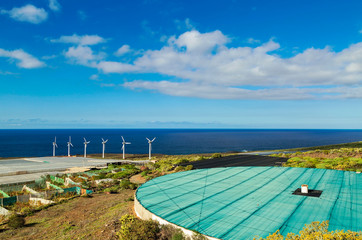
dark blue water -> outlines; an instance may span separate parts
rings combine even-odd
[[[121,153],[122,142],[121,135],[132,145],[126,145],[126,153],[133,153],[137,154],[148,153],[148,145],[146,137],[150,138],[157,137],[152,146],[154,153],[171,154],[210,153],[215,152],[265,150],[313,146],[359,141],[362,140],[362,130],[260,130],[204,129],[200,130],[190,129],[68,129],[46,130],[0,130],[0,157],[17,157],[52,156],[52,143],[57,135],[57,143],[59,147],[57,150],[57,155],[66,155],[68,137],[72,135],[72,142],[74,146],[71,150],[71,154],[83,154],[83,136],[90,142],[87,149],[87,153],[101,153],[102,149],[101,138],[110,139],[106,145],[106,152],[111,153]]]

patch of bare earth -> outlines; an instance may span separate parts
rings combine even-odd
[[[134,191],[130,190],[125,190],[118,194],[93,194],[93,198],[79,197],[38,212],[31,216],[26,217],[26,226],[20,229],[10,230],[6,225],[0,226],[0,239],[89,239],[117,239],[116,233],[120,227],[118,221],[124,214],[132,213],[133,201],[127,201],[134,195]]]
[[[136,175],[135,175],[130,178],[130,182],[138,184],[142,184],[146,182],[146,179],[145,178],[140,175],[142,174],[138,174]]]

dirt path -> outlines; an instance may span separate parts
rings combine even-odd
[[[108,195],[104,194],[94,194],[92,198],[85,198],[81,197],[73,199],[65,203],[50,207],[26,218],[26,227],[15,230],[7,230],[5,226],[0,226],[0,239],[89,239],[117,239],[116,232],[119,228],[118,219],[123,215],[132,212],[133,202],[126,200],[133,196],[134,191],[130,190],[126,190],[121,193]]]

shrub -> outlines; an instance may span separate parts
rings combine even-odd
[[[138,187],[137,186],[136,184],[130,182],[129,180],[123,179],[120,183],[119,187],[122,189],[129,189],[134,190]]]
[[[121,226],[121,228],[117,234],[121,240],[137,240],[158,239],[158,236],[160,232],[160,228],[158,223],[154,221],[150,220],[145,221],[139,219],[132,215],[127,214],[127,215],[122,216],[120,220]]]
[[[23,227],[25,224],[25,220],[24,216],[16,214],[15,214],[11,216],[10,215],[8,222],[8,226],[13,229],[15,229]]]
[[[164,224],[166,225],[162,225],[161,228],[159,239],[162,240],[184,240],[185,238],[185,237],[181,229],[180,229],[168,224]]]
[[[185,167],[185,171],[188,171],[193,169],[193,165],[188,165]]]
[[[220,158],[223,156],[219,153],[214,153],[214,155],[213,153],[211,157],[214,158]]]
[[[185,169],[185,167],[181,166],[177,166],[175,169],[176,172],[184,171]]]
[[[142,172],[145,171],[149,170],[150,169],[146,166],[141,166],[140,169]]]
[[[150,170],[146,170],[142,172],[141,171],[141,176],[144,177],[148,175],[151,171]]]
[[[108,188],[104,189],[104,192],[115,193],[119,192],[118,191],[118,187],[116,186],[115,186]]]
[[[343,239],[356,240],[361,239],[361,234],[356,232],[349,231],[349,229],[346,233],[344,230],[328,231],[328,221],[326,221],[321,223],[317,222],[312,222],[311,224],[307,225],[300,231],[298,235],[297,235],[293,233],[289,233],[285,238],[284,236],[280,234],[279,230],[265,238],[267,240],[280,240],[309,239]],[[264,238],[260,238],[259,240],[263,240]]]
[[[192,238],[192,240],[206,240],[209,239],[200,233],[196,231],[194,231]]]

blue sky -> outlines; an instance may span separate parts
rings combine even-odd
[[[259,0],[241,1],[169,1],[148,0],[142,1],[37,0],[5,0],[0,2],[0,128],[6,129],[17,128],[356,128],[361,129],[362,107],[362,2],[357,0],[345,2],[339,1],[263,1]]]

